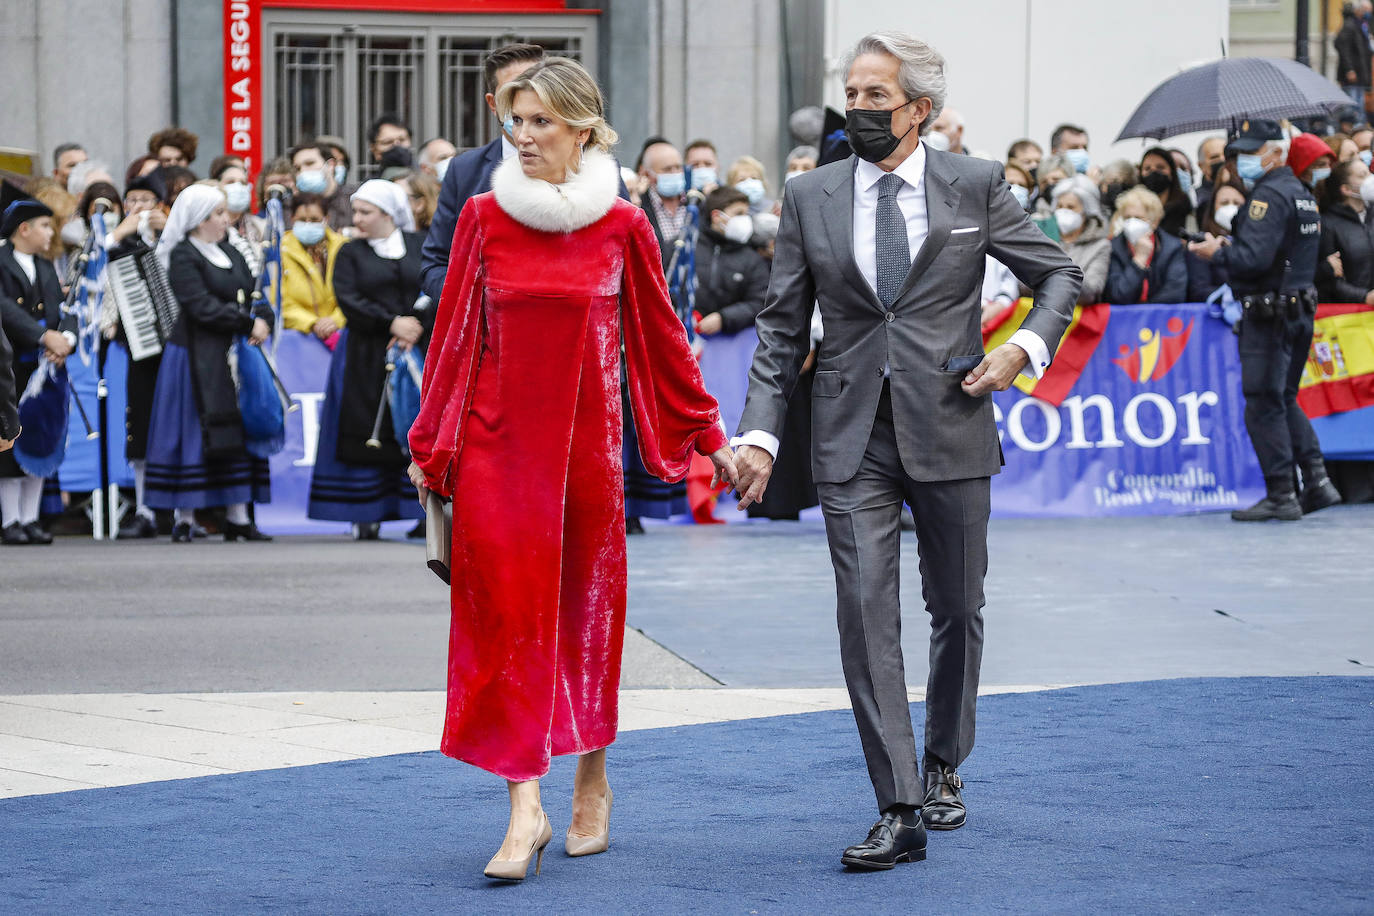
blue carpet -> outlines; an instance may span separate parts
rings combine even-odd
[[[521,885],[493,886],[479,874],[505,828],[505,790],[496,779],[433,753],[0,801],[0,909],[6,913],[147,911],[193,913],[645,912],[1369,912],[1374,906],[1374,678],[1166,680],[983,698],[978,749],[962,770],[972,814],[965,830],[931,835],[929,861],[869,875],[843,872],[837,856],[870,825],[872,799],[848,711],[628,733],[611,752],[616,802],[610,853],[577,861],[561,855],[573,762],[559,759],[544,790],[556,837],[542,875]]]

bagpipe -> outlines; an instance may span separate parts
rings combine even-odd
[[[695,251],[700,233],[701,205],[704,201],[704,195],[696,189],[690,189],[686,195],[687,220],[682,232],[673,243],[673,252],[665,271],[671,299],[686,329],[689,343],[693,346],[694,353],[699,350],[694,318],[697,281],[695,267]],[[690,186],[690,173],[688,180]]]
[[[393,345],[388,351],[382,393],[378,404],[371,436],[364,444],[371,449],[381,449],[383,444],[380,438],[386,413],[390,407],[393,434],[403,453],[409,455],[408,434],[419,413],[425,359],[416,346],[406,349]]]
[[[285,416],[300,409],[281,380],[274,361],[282,332],[282,261],[281,246],[285,231],[283,200],[287,192],[281,185],[272,185],[267,189],[268,197],[265,208],[267,227],[262,270],[251,302],[267,301],[273,313],[272,345],[270,353],[264,346],[252,344],[246,336],[238,335],[231,349],[231,370],[243,425],[246,451],[257,457],[268,458],[281,451],[285,443]]]

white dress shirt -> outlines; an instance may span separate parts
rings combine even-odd
[[[861,159],[857,164],[853,185],[853,211],[852,232],[854,257],[863,279],[877,293],[876,209],[879,195],[877,184],[886,173],[877,165]],[[910,259],[914,263],[929,234],[929,221],[925,187],[926,147],[923,141],[910,156],[892,171],[904,180],[896,201],[907,223]],[[1019,329],[1007,340],[1025,351],[1031,360],[1021,373],[1039,379],[1050,361],[1048,347],[1038,335],[1027,329]],[[753,445],[765,449],[776,460],[779,446],[778,438],[767,431],[751,430],[731,440],[731,446]]]
[[[503,131],[501,135],[502,161],[516,157],[518,151],[517,149]]]
[[[29,283],[32,285],[36,283],[36,268],[33,254],[22,252],[16,249],[12,249],[12,255],[28,279]]]

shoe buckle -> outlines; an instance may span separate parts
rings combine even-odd
[[[962,789],[963,786],[961,777],[955,772],[949,772],[946,776],[946,783],[956,789]]]

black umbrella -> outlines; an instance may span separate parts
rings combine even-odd
[[[1335,84],[1307,66],[1291,60],[1263,58],[1227,58],[1184,71],[1157,86],[1138,107],[1116,139],[1139,138],[1159,139],[1200,130],[1231,129],[1245,118],[1289,119],[1330,115],[1353,104]]]

